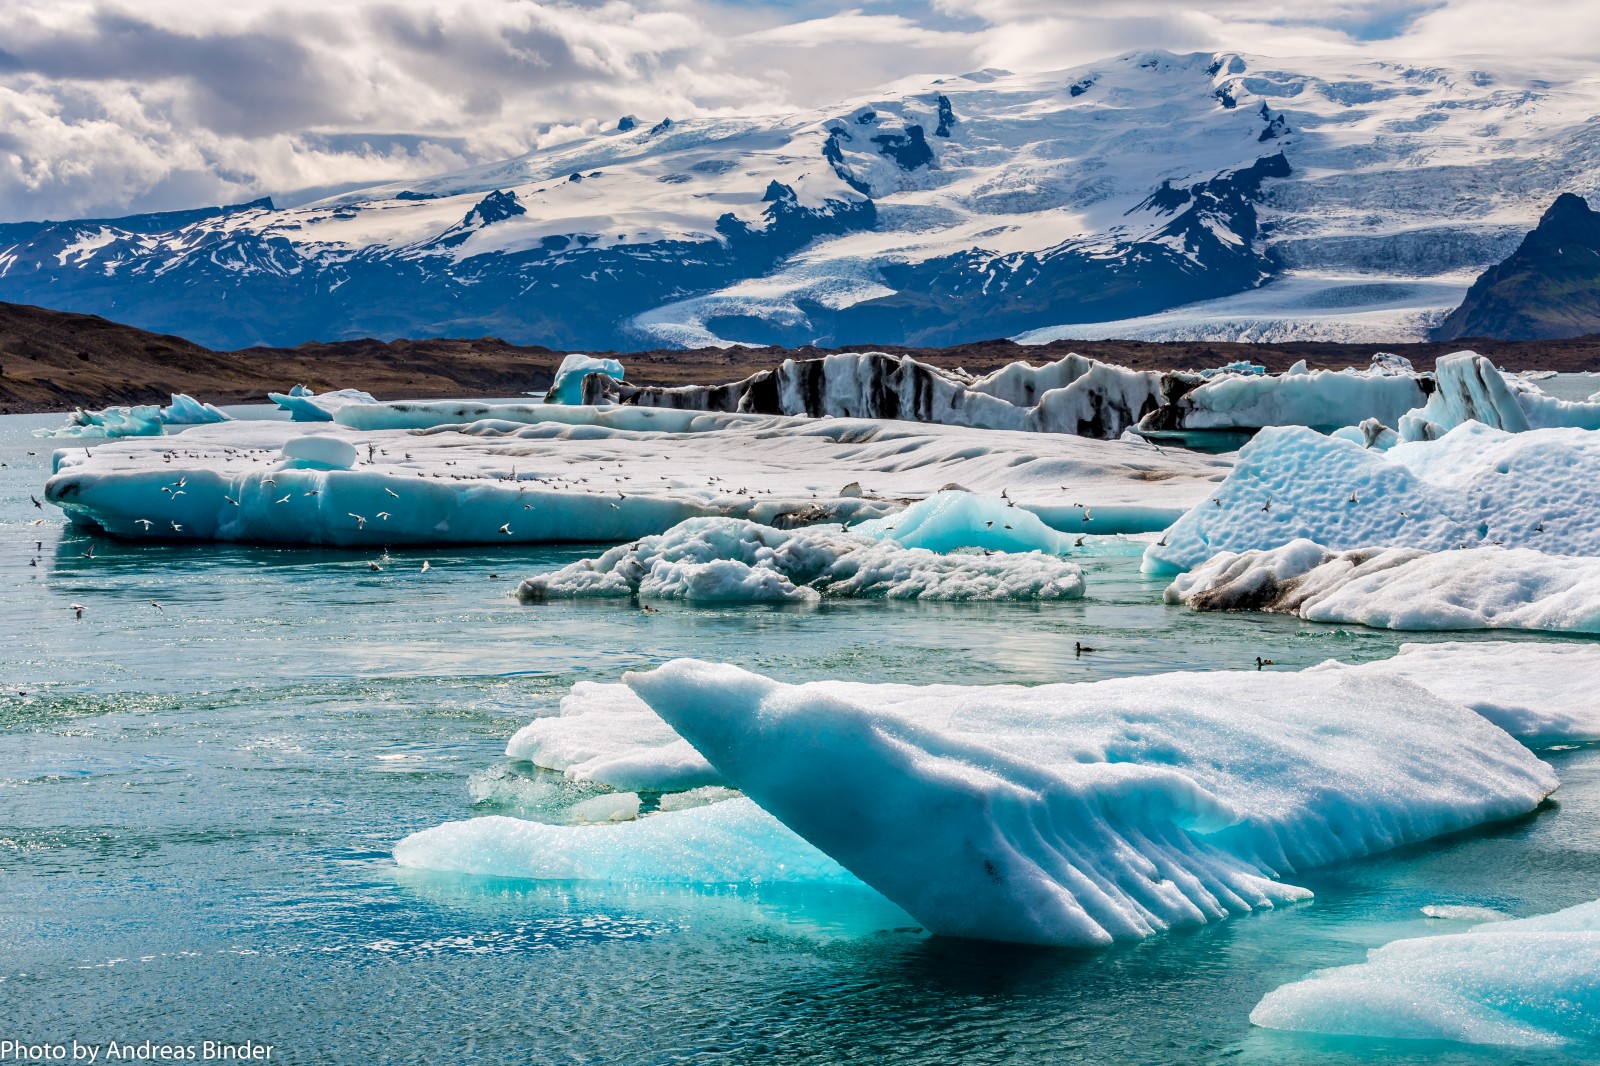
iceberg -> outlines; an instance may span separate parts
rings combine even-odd
[[[1385,452],[1299,427],[1266,428],[1238,453],[1234,468],[1222,485],[1165,531],[1161,541],[1147,548],[1143,564],[1148,573],[1169,574],[1189,570],[1220,553],[1277,548],[1304,537],[1335,551],[1401,546],[1432,551],[1484,546],[1527,547],[1552,555],[1600,556],[1600,466],[1600,434],[1568,427],[1514,433],[1467,421],[1436,440],[1399,443]]]
[[[624,368],[618,360],[610,358],[599,358],[579,353],[570,353],[563,360],[556,372],[545,398],[546,403],[570,405],[584,404],[584,379],[591,374],[600,374],[618,382],[624,381]]]
[[[1071,539],[1052,528],[1031,511],[1015,506],[1011,500],[980,496],[960,489],[940,491],[886,518],[862,522],[850,528],[853,533],[880,539],[889,538],[908,548],[921,548],[942,553],[968,548],[999,552],[1043,552],[1063,555],[1072,549]]]
[[[781,365],[729,384],[712,386],[638,387],[603,378],[585,379],[583,403],[614,403],[640,407],[818,417],[889,419],[986,429],[1068,434],[1111,440],[1200,380],[1199,375],[1131,370],[1072,354],[1040,368],[1018,361],[977,380],[903,356],[868,352],[835,354],[815,359],[785,360]]]
[[[735,799],[606,824],[566,826],[495,815],[448,823],[412,834],[395,845],[394,858],[401,867],[487,876],[558,880],[591,880],[696,883],[743,883],[800,882],[856,885],[860,882],[837,863],[783,827],[776,819],[746,799]]]
[[[348,389],[318,394],[298,383],[287,393],[268,393],[268,398],[284,410],[290,412],[292,422],[332,422],[338,410],[351,405],[371,405],[379,402],[369,394],[359,390]]]
[[[1527,378],[1502,374],[1487,357],[1468,351],[1441,357],[1436,365],[1437,386],[1425,405],[1390,424],[1397,427],[1402,441],[1434,440],[1460,425],[1473,421],[1509,432],[1523,432],[1533,429],[1567,428],[1600,429],[1600,402],[1575,402],[1561,400],[1546,393]]]
[[[58,452],[44,495],[79,524],[129,538],[166,537],[348,546],[447,543],[624,542],[659,534],[692,517],[730,517],[775,526],[860,522],[896,513],[954,483],[985,496],[1008,495],[1011,532],[1039,537],[1027,513],[1057,531],[1113,534],[1162,528],[1204,497],[1230,466],[1225,458],[1059,435],[1002,433],[851,419],[822,420],[534,405],[556,418],[527,422],[487,419],[423,429],[355,429],[338,420],[319,424],[311,436],[346,442],[358,458],[348,469],[313,469],[283,454],[288,441],[308,436],[304,424],[243,420],[188,429],[181,450],[159,439],[132,439]],[[440,409],[402,410],[385,404],[340,409],[339,419],[382,410],[386,418],[433,418]],[[185,478],[184,495],[161,492]]]
[[[148,405],[110,407],[100,411],[74,410],[61,427],[35,430],[33,435],[42,438],[87,439],[111,439],[164,435],[166,425],[185,425],[206,424],[230,421],[230,416],[210,404],[204,404],[185,394],[172,394],[170,406]]]
[[[1456,934],[1399,940],[1369,952],[1363,963],[1323,970],[1268,993],[1250,1014],[1257,1026],[1334,1035],[1392,1039],[1444,1040],[1502,1046],[1545,1047],[1600,1040],[1600,899],[1539,917],[1486,923]]]
[[[732,518],[696,518],[661,533],[523,581],[517,592],[526,603],[558,598],[613,598],[634,596],[704,602],[819,602],[823,597],[943,601],[1030,601],[1076,599],[1083,595],[1082,573],[1076,565],[1038,551],[1022,553],[944,554],[830,526],[787,530]],[[891,520],[863,524],[878,527]]]
[[[1030,943],[1099,946],[1305,898],[1310,894],[1285,880],[1297,870],[1368,854],[1531,811],[1557,786],[1556,778],[1525,747],[1477,714],[1404,681],[1329,674],[1177,673],[1076,685],[910,688],[906,686],[786,685],[731,666],[679,660],[624,681],[733,786],[938,934]]]
[[[1305,370],[1303,363],[1283,375],[1228,373],[1214,375],[1141,421],[1139,429],[1164,431],[1248,429],[1290,425],[1334,429],[1372,419],[1391,426],[1427,401],[1434,382],[1424,376],[1376,359],[1368,370]]]
[[[161,419],[165,425],[193,425],[210,424],[230,421],[232,417],[210,403],[203,403],[186,394],[171,394],[169,405],[161,410]]]
[[[1163,595],[1167,603],[1184,603],[1197,610],[1258,610],[1299,615],[1308,621],[1346,623],[1401,630],[1517,629],[1584,634],[1600,633],[1600,558],[1550,555],[1527,548],[1477,547],[1436,553],[1412,548],[1374,548],[1334,551],[1304,538],[1281,547],[1222,553],[1175,579]]]

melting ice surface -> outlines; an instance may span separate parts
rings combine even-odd
[[[48,472],[48,448],[28,435],[57,416],[0,420],[0,822],[0,998],[6,1023],[31,1032],[102,1031],[190,1040],[195,1017],[218,1039],[276,1038],[286,1062],[450,1061],[463,1056],[462,1025],[471,1026],[478,1061],[523,1062],[547,1051],[586,1061],[657,1063],[667,1048],[697,1062],[971,1061],[1490,1066],[1505,1053],[1466,1045],[1328,1038],[1251,1027],[1248,1014],[1267,993],[1321,969],[1361,962],[1368,948],[1442,931],[1422,907],[1484,907],[1522,918],[1593,900],[1600,864],[1600,750],[1541,750],[1562,781],[1556,803],[1515,822],[1298,874],[1315,899],[1102,952],[1030,951],[936,939],[879,895],[846,884],[545,881],[397,871],[389,854],[397,839],[443,821],[501,815],[556,824],[608,820],[626,794],[504,757],[507,739],[587,680],[615,688],[622,674],[680,657],[720,658],[790,683],[857,675],[897,684],[1032,685],[1183,669],[1249,669],[1258,654],[1289,668],[1391,657],[1399,643],[1437,639],[1257,614],[1201,614],[1159,603],[1164,582],[1140,576],[1137,543],[1092,536],[1070,559],[1085,570],[1086,596],[1045,606],[829,602],[805,611],[777,605],[631,606],[559,601],[524,607],[508,594],[517,578],[595,556],[612,545],[340,550],[113,540],[69,528],[28,501]],[[1594,1045],[1521,1049],[1518,1061],[1551,1066],[1593,1062]],[[636,794],[645,812],[677,807],[672,795]],[[1075,640],[1099,650],[1075,658]]]

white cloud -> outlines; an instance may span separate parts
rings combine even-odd
[[[186,0],[9,0],[0,7],[0,219],[83,216],[179,207],[396,180],[506,157],[610,123],[625,112],[647,117],[789,109],[821,104],[917,73],[947,74],[993,65],[1015,70],[1057,69],[1130,49],[1233,50],[1279,55],[1363,51],[1416,57],[1486,51],[1530,56],[1583,54],[1600,32],[1600,7],[1591,0],[1547,0],[1508,6],[1500,0],[1322,0],[1315,2],[1113,0],[856,0],[848,5],[822,0],[237,0],[227,5]]]

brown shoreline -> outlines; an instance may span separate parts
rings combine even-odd
[[[507,396],[546,388],[565,352],[488,338],[379,341],[370,339],[216,353],[178,337],[154,334],[92,316],[0,302],[0,415],[164,402],[177,391],[217,404],[265,402],[265,394],[302,383],[317,391],[356,387],[383,399]],[[1449,343],[1340,344],[1322,343],[1256,344],[1189,342],[1091,341],[1024,346],[1000,339],[937,349],[864,345],[840,350],[878,350],[911,355],[936,366],[983,373],[1014,361],[1048,362],[1072,352],[1138,369],[1203,369],[1246,358],[1279,373],[1303,358],[1312,369],[1367,365],[1374,351],[1391,351],[1409,358],[1419,370],[1431,369],[1438,356],[1470,348],[1511,370],[1600,371],[1600,335],[1561,341],[1467,340]],[[735,380],[788,359],[829,355],[830,349],[771,347],[598,353],[622,359],[631,382],[643,385],[717,384]]]

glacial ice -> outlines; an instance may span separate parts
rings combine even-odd
[[[164,408],[158,405],[118,406],[98,411],[74,410],[61,427],[33,431],[35,436],[44,438],[115,439],[129,437],[163,435],[166,425],[183,425],[206,424],[229,421],[230,416],[210,404],[204,404],[185,394],[171,394],[171,404]]]
[[[781,602],[814,603],[823,598],[880,598],[937,601],[996,601],[1076,599],[1084,593],[1079,567],[1041,552],[945,555],[828,526],[785,530],[736,518],[692,518],[664,532],[522,581],[517,593],[529,603],[556,598],[608,598],[636,596],[697,602]]]
[[[610,358],[599,358],[579,353],[569,353],[558,368],[544,402],[568,405],[579,405],[583,403],[583,379],[590,374],[601,373],[619,382],[624,380],[624,368],[618,360]]]
[[[323,435],[296,436],[284,442],[281,451],[283,458],[291,462],[296,469],[348,470],[354,466],[357,460],[357,450],[350,441],[338,437]]]
[[[359,390],[347,389],[318,394],[297,383],[288,393],[268,393],[268,398],[284,410],[289,411],[293,422],[332,422],[338,410],[351,405],[369,405],[379,403],[371,394]]]
[[[397,843],[393,855],[401,867],[486,876],[540,879],[702,883],[808,882],[826,884],[858,884],[857,879],[820,851],[793,834],[768,813],[746,799],[735,799],[607,824],[566,826],[496,815],[448,823],[414,833]]]
[[[1461,933],[1400,940],[1368,952],[1366,962],[1319,971],[1267,994],[1251,1013],[1251,1021],[1261,1027],[1336,1035],[1393,1039],[1448,1040],[1477,1044],[1530,1047],[1553,1046],[1600,1039],[1600,899],[1538,917],[1481,924]]]
[[[1178,673],[1076,685],[976,688],[819,684],[790,686],[729,666],[682,660],[624,680],[738,789],[937,933],[990,939],[1066,945],[1103,945],[1307,897],[1283,878],[1299,869],[1374,852],[1530,811],[1557,786],[1553,773],[1505,733],[1475,713],[1404,681],[1332,674]]]
[[[1401,439],[1409,441],[1433,440],[1470,420],[1510,432],[1558,428],[1600,429],[1600,402],[1573,402],[1554,398],[1523,377],[1503,375],[1488,358],[1466,350],[1440,358],[1436,365],[1437,386],[1425,405],[1386,425],[1397,427]]]
[[[1239,429],[1291,425],[1330,429],[1352,425],[1373,417],[1389,427],[1428,399],[1425,379],[1410,370],[1375,361],[1368,370],[1319,370],[1270,375],[1232,373],[1215,375],[1179,398],[1176,403],[1144,419],[1140,428],[1174,430]]]
[[[945,553],[966,547],[1001,552],[1043,552],[1062,555],[1072,549],[1071,539],[1056,531],[1030,511],[992,497],[983,497],[964,490],[948,490],[939,492],[885,518],[867,521],[851,526],[851,532],[881,539],[889,537],[903,546]]]
[[[1057,530],[1111,534],[1161,528],[1203,497],[1228,468],[1229,459],[1062,435],[1017,434],[847,419],[818,420],[532,404],[555,417],[525,423],[488,419],[419,430],[349,428],[342,420],[372,411],[387,419],[447,417],[436,404],[346,407],[314,434],[348,442],[358,454],[353,468],[336,470],[289,469],[279,460],[286,441],[307,435],[301,424],[243,420],[187,430],[180,451],[163,439],[133,439],[59,452],[44,495],[77,522],[132,538],[167,537],[333,545],[636,540],[695,517],[725,516],[778,525],[864,521],[896,512],[952,483],[1017,502],[1008,523],[1031,528],[1026,511]],[[160,490],[186,478],[183,496]]]
[[[1395,547],[1334,551],[1303,538],[1277,548],[1222,553],[1173,580],[1164,594],[1168,603],[1184,603],[1198,610],[1257,610],[1293,614],[1310,621],[1348,623],[1398,630],[1514,629],[1600,634],[1600,558],[1549,555],[1527,548],[1479,547],[1437,552]]]
[[[1333,550],[1405,546],[1432,551],[1494,545],[1532,548],[1553,555],[1600,556],[1600,524],[1591,519],[1600,509],[1600,434],[1578,429],[1547,429],[1513,433],[1472,422],[1459,425],[1435,441],[1405,442],[1383,452],[1299,427],[1266,428],[1239,452],[1233,471],[1213,493],[1166,530],[1161,541],[1147,548],[1143,564],[1148,572],[1169,574],[1191,569],[1221,552],[1276,548],[1305,537]]]
[[[589,404],[617,403],[637,407],[797,416],[889,419],[985,429],[1070,434],[1108,440],[1118,438],[1130,426],[1200,379],[1192,374],[1136,371],[1071,354],[1041,367],[1018,361],[976,380],[904,356],[869,352],[834,354],[814,359],[790,360],[736,382],[716,386],[641,387],[595,379],[582,399]]]

